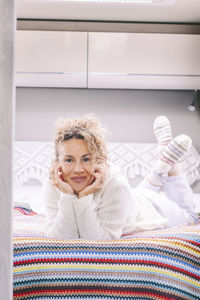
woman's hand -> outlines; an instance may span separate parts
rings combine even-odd
[[[94,179],[92,183],[83,190],[82,191],[78,193],[78,198],[80,198],[89,195],[87,194],[92,194],[98,191],[102,188],[105,178],[105,171],[104,171],[100,168],[96,168],[94,174]]]
[[[72,188],[68,183],[63,180],[62,175],[62,171],[61,167],[59,163],[53,163],[50,170],[50,178],[53,182],[53,183],[61,192],[71,194],[75,194],[73,189]]]

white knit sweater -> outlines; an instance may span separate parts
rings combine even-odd
[[[76,239],[105,240],[118,239],[125,233],[166,227],[168,221],[159,214],[150,202],[140,191],[140,189],[131,189],[126,179],[120,174],[120,170],[115,166],[111,165],[109,169],[102,189],[94,194],[90,194],[79,199],[74,195],[63,193],[53,185],[50,179],[45,180],[43,187],[44,202],[46,219],[46,230],[47,234],[53,237],[57,237],[63,239]]]

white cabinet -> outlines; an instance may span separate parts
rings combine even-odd
[[[145,89],[200,89],[200,35],[166,34],[129,33],[93,32],[37,31],[23,31],[17,31],[16,40],[16,86],[52,87],[96,88]]]
[[[41,31],[17,31],[16,36],[16,85],[19,86],[56,87],[86,87],[87,69],[87,32]]]
[[[121,33],[89,33],[88,88],[115,88],[146,89],[195,89],[200,88],[200,35],[162,34]]]

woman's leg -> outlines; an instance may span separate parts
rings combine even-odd
[[[156,119],[154,123],[154,129],[156,137],[157,138],[160,157],[148,176],[139,184],[138,188],[154,192],[159,193],[162,185],[166,194],[167,198],[162,195],[156,196],[152,193],[148,192],[149,199],[160,214],[169,220],[169,226],[174,226],[180,224],[186,224],[195,220],[195,216],[193,212],[193,200],[189,201],[192,192],[184,176],[167,176],[170,175],[182,174],[180,167],[177,167],[177,163],[190,148],[192,143],[191,139],[185,135],[181,135],[172,140],[171,128],[169,120],[166,117],[162,116]]]
[[[166,147],[173,138],[170,121],[169,120],[166,116],[158,116],[155,120],[153,126],[154,132],[157,142],[157,150],[159,157],[160,157]],[[182,168],[179,167],[179,162],[177,165],[177,162],[171,170],[170,170],[168,175],[172,175],[172,176],[176,175],[180,175],[182,172]]]
[[[188,223],[193,222],[197,220],[197,216],[194,210],[195,207],[193,199],[193,192],[189,184],[185,174],[180,174],[182,175],[169,176],[167,181],[163,184],[163,189],[167,198],[172,201],[176,203],[179,207],[187,213],[188,217]]]
[[[178,205],[175,201],[170,200],[165,194],[164,192],[160,192],[160,186],[154,186],[150,184],[146,178],[136,187],[140,190],[140,194],[150,201],[155,208],[161,216],[168,219],[168,226],[175,226],[183,224],[187,224],[196,220],[196,215],[190,213],[186,210]],[[187,202],[186,198],[185,199]]]
[[[172,135],[171,126],[170,122],[166,116],[158,116],[155,120],[153,126],[155,136],[158,144],[157,145],[157,149],[158,157],[159,159],[161,155],[164,150],[168,144],[172,139]],[[150,173],[138,186],[138,188],[142,188],[154,191],[158,193],[160,192],[161,187],[168,177],[168,176],[167,172],[164,176],[159,173],[157,174],[158,180],[157,184],[152,184],[150,177],[151,174],[155,172],[155,168],[153,168]]]
[[[190,186],[188,186],[188,183],[183,174],[179,176],[173,176],[169,177],[169,181],[165,182],[163,186],[165,192],[160,192],[160,186],[154,186],[150,184],[146,178],[138,185],[138,189],[140,189],[140,193],[147,199],[148,199],[159,213],[163,217],[168,219],[168,226],[175,226],[183,224],[187,224],[192,223],[198,220],[198,216],[194,212],[194,205],[192,199],[192,192]]]

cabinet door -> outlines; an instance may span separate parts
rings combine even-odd
[[[86,87],[87,54],[87,33],[83,32],[69,32],[47,31],[17,31],[16,36],[16,86],[59,87]]]
[[[95,88],[120,88],[159,89],[196,89],[200,87],[200,35],[162,34],[121,33],[120,33],[89,33],[89,62],[88,87]]]

